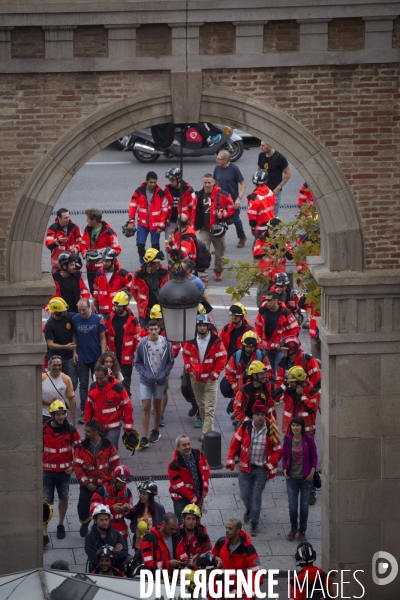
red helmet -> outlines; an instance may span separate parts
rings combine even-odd
[[[280,346],[282,350],[283,349],[292,350],[296,350],[300,348],[301,344],[301,343],[298,337],[294,336],[286,336],[282,341]]]
[[[126,465],[120,465],[115,468],[112,473],[112,477],[114,477],[122,482],[126,483],[126,482],[131,480],[131,473],[129,469]]]

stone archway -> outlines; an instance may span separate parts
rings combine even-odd
[[[259,137],[273,140],[274,146],[284,154],[300,172],[312,188],[321,222],[323,260],[330,271],[361,271],[363,267],[363,241],[361,221],[353,194],[342,172],[329,153],[319,141],[295,120],[283,112],[239,94],[226,94],[220,89],[202,91],[199,120],[228,123],[245,129]],[[26,185],[14,215],[8,243],[7,278],[12,283],[41,279],[41,255],[45,230],[51,211],[64,188],[80,168],[94,155],[125,132],[172,120],[174,98],[163,90],[147,98],[135,96],[108,106],[82,121],[65,135],[48,151]]]

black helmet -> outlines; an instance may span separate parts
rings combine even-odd
[[[87,262],[93,264],[99,264],[102,258],[102,251],[96,250],[89,250],[86,254],[86,258]]]
[[[316,559],[316,553],[311,544],[307,542],[301,542],[297,547],[295,558],[296,564],[300,566],[308,564],[314,562]]]
[[[125,446],[128,450],[132,451],[132,456],[134,455],[136,450],[140,447],[140,440],[138,432],[135,430],[133,430],[129,432],[124,432],[123,437],[122,435],[122,440]]]
[[[252,178],[252,181],[254,185],[259,185],[263,183],[267,183],[268,179],[268,173],[265,169],[260,169],[255,172]]]
[[[179,177],[181,177],[181,169],[178,167],[171,167],[166,171],[165,176],[168,179],[176,179]]]
[[[138,485],[137,488],[140,493],[140,491],[145,492],[154,495],[158,495],[158,489],[156,484],[151,480],[146,480]]]
[[[133,237],[136,233],[137,232],[137,228],[135,226],[131,228],[128,227],[129,222],[128,220],[124,226],[122,226],[122,232],[125,237],[130,238],[128,237]]]
[[[78,260],[78,255],[74,253],[67,252],[63,252],[59,255],[58,260],[58,264],[61,266],[66,265],[72,262],[76,262],[77,258]]]
[[[102,259],[105,260],[114,260],[116,259],[118,255],[116,251],[113,248],[109,247],[107,248],[105,248],[102,253]]]
[[[288,275],[285,273],[279,273],[275,275],[274,281],[274,285],[278,286],[281,285],[289,285],[290,281]]]
[[[216,567],[217,565],[217,561],[215,556],[210,552],[207,552],[202,554],[197,558],[196,565],[199,569],[212,569]]]
[[[113,547],[109,545],[105,545],[97,549],[96,555],[99,559],[101,556],[105,556],[111,558],[113,562],[116,559],[114,547]]]
[[[270,219],[267,224],[269,228],[270,227],[276,227],[280,225],[282,221],[278,217],[274,217]]]
[[[211,235],[218,238],[223,237],[228,229],[228,225],[226,223],[222,222],[221,223],[215,224],[213,226],[211,230]]]

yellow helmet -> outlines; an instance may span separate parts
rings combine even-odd
[[[114,296],[113,300],[113,304],[117,306],[125,306],[129,305],[130,297],[125,291],[120,291]]]
[[[248,313],[245,307],[242,303],[239,302],[235,302],[229,309],[229,314],[234,315],[240,315],[244,316]]]
[[[201,302],[198,306],[198,314],[207,314],[206,310],[202,303]]]
[[[67,411],[67,408],[65,404],[61,401],[56,399],[50,404],[49,409],[49,413],[52,413],[60,410]]]
[[[53,516],[53,509],[52,505],[48,503],[49,502],[43,500],[43,525],[44,525],[48,524]]]
[[[307,375],[304,369],[300,366],[292,366],[288,371],[286,377],[287,381],[295,381],[302,382],[306,379]]]
[[[193,514],[199,518],[200,520],[202,516],[202,514],[200,509],[196,504],[193,503],[186,505],[182,511],[181,515],[189,514]]]
[[[53,297],[49,302],[48,307],[50,312],[54,313],[58,313],[63,312],[68,310],[68,305],[65,301],[65,300],[60,297]]]
[[[146,263],[155,262],[161,262],[161,260],[158,256],[160,251],[154,248],[149,248],[145,253],[144,257],[143,258]]]
[[[255,340],[256,344],[260,343],[259,342],[259,339],[257,335],[254,331],[246,331],[241,338],[241,342],[242,344],[245,343],[246,340]]]
[[[261,361],[257,360],[255,360],[250,364],[247,371],[249,375],[250,375],[262,372],[267,370],[267,368]]]
[[[155,304],[151,309],[150,314],[150,319],[162,319],[162,312],[161,307],[159,304]]]

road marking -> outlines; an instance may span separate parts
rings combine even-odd
[[[111,165],[128,164],[132,164],[132,161],[118,161],[114,162],[88,162],[83,166],[98,165]]]

